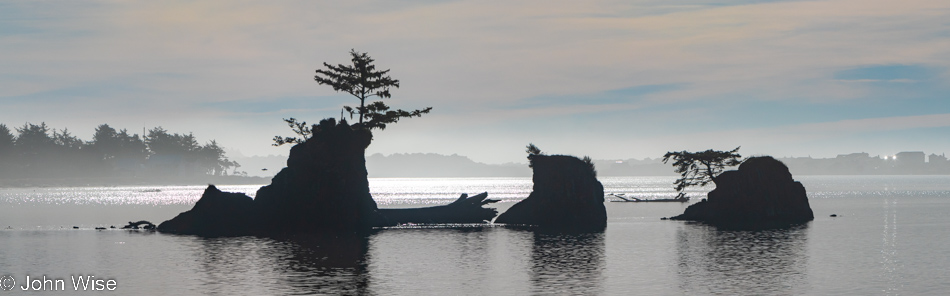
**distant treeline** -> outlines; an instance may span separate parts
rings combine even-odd
[[[235,171],[241,165],[226,158],[224,149],[213,140],[201,146],[192,134],[171,133],[159,126],[149,130],[147,135],[130,134],[126,129],[117,130],[107,124],[102,124],[95,128],[95,133],[90,141],[85,141],[73,135],[66,129],[58,130],[49,128],[44,122],[39,124],[27,123],[12,130],[4,124],[0,124],[0,178],[20,179],[33,178],[79,178],[112,177],[197,176],[220,176],[242,174]]]

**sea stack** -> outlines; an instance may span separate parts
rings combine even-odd
[[[192,209],[160,224],[157,229],[161,232],[207,236],[272,235],[289,235],[302,234],[328,236],[362,233],[374,227],[392,226],[398,223],[481,223],[494,218],[497,210],[483,206],[497,200],[487,199],[487,193],[472,196],[464,195],[449,205],[412,209],[379,209],[370,194],[364,152],[373,139],[369,129],[349,125],[344,121],[338,123],[330,117],[311,127],[312,134],[309,139],[292,147],[286,166],[272,179],[272,183],[259,189],[254,200],[243,193],[222,192],[211,184]]]
[[[700,221],[719,226],[739,228],[771,228],[804,223],[814,219],[813,211],[810,207],[804,186],[793,179],[788,167],[780,161],[768,156],[747,158],[736,170],[724,172],[715,178],[716,189],[709,192],[707,199],[690,206],[681,215],[670,218],[672,220],[681,220]]]
[[[386,225],[385,219],[379,214],[376,204],[369,192],[364,153],[372,139],[372,133],[368,129],[353,128],[344,121],[338,124],[330,117],[313,126],[311,138],[292,147],[286,166],[272,179],[272,183],[259,189],[254,200],[244,194],[222,192],[213,186],[209,186],[193,209],[159,225],[158,229],[163,232],[203,235],[207,236],[264,234],[271,235],[304,233],[332,235],[365,231],[374,226]]]
[[[527,225],[536,226],[543,230],[563,232],[591,232],[602,231],[606,228],[607,218],[604,202],[604,187],[596,178],[596,173],[592,164],[573,156],[532,154],[528,156],[533,171],[533,191],[527,198],[515,204],[493,222],[511,225]]]
[[[386,224],[378,211],[376,203],[370,194],[364,155],[372,140],[372,133],[366,128],[353,128],[344,121],[337,124],[333,118],[321,120],[320,125],[313,125],[311,138],[292,147],[287,164],[272,180],[271,184],[258,190],[255,202],[260,209],[260,223],[269,233],[280,232],[298,233],[303,232],[358,232],[366,230],[373,226]]]

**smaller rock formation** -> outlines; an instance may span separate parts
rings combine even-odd
[[[715,225],[733,228],[770,228],[802,223],[813,220],[814,216],[809,204],[804,186],[793,179],[787,167],[780,161],[768,156],[752,157],[743,162],[737,170],[723,172],[714,179],[717,188],[708,193],[708,198],[690,206],[681,215],[669,218],[673,220],[683,220],[700,221]]]
[[[255,221],[255,211],[253,198],[241,193],[222,192],[213,185],[209,185],[191,210],[181,213],[172,219],[161,223],[157,229],[162,232],[207,236],[224,236],[247,235],[252,234]]]
[[[140,227],[147,230],[152,230],[156,229],[156,226],[152,223],[148,221],[144,220],[140,220],[142,221],[132,222],[128,222],[128,225],[125,226],[121,229],[140,229]],[[115,228],[114,226],[111,228]],[[73,227],[76,228],[78,227]]]
[[[607,218],[604,202],[604,186],[598,181],[592,164],[572,156],[533,154],[528,156],[533,172],[533,191],[527,198],[516,204],[500,216],[493,222],[514,225],[528,225],[537,226],[543,230],[563,232],[589,232],[602,231],[606,228]]]

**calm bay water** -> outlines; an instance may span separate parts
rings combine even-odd
[[[98,226],[121,226],[132,219],[161,222],[191,208],[204,186],[71,188],[0,188],[0,229],[0,262],[0,275],[10,275],[22,286],[25,276],[64,280],[71,291],[70,276],[93,275],[98,279],[115,279],[118,294],[135,295],[179,294],[262,295],[286,294],[481,295],[573,294],[602,295],[764,294],[769,295],[941,295],[950,290],[950,261],[945,254],[950,253],[950,176],[802,176],[816,220],[796,228],[766,231],[729,231],[694,223],[659,220],[682,212],[687,205],[676,203],[647,204],[606,202],[609,224],[604,234],[560,235],[488,226],[443,228],[406,227],[378,230],[367,236],[321,241],[307,238],[283,239],[249,237],[227,238],[202,238],[141,231],[93,230]],[[496,205],[502,212],[532,191],[529,178],[480,178],[476,179],[370,179],[371,189],[380,207],[416,207],[448,203],[462,193],[489,192],[490,197],[504,200]],[[601,177],[607,191],[649,198],[674,196],[668,177]],[[223,190],[254,194],[258,186],[218,186]],[[689,193],[697,200],[706,189]],[[17,287],[8,293],[25,294]]]

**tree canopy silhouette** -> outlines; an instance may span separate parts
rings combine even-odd
[[[279,146],[287,144],[301,143],[309,139],[313,132],[313,129],[319,129],[318,125],[313,125],[312,127],[307,125],[306,121],[299,121],[292,117],[284,120],[288,125],[299,137],[283,137],[278,135],[273,138],[274,142],[273,146]]]
[[[391,78],[388,74],[390,69],[377,71],[372,59],[368,54],[350,50],[352,64],[348,65],[339,64],[335,66],[325,62],[323,64],[326,69],[317,69],[313,80],[322,85],[329,85],[336,91],[346,92],[361,101],[359,107],[343,106],[343,112],[348,112],[351,118],[355,115],[359,115],[359,122],[353,125],[354,128],[378,129],[383,130],[390,124],[398,122],[402,118],[420,117],[430,112],[432,107],[409,111],[399,109],[393,110],[381,100],[391,97],[390,88],[399,88],[399,80]],[[286,144],[301,143],[309,139],[311,135],[319,130],[318,125],[309,125],[304,121],[300,121],[292,117],[283,119],[297,136],[293,137],[274,136],[272,146],[280,146]],[[374,98],[379,100],[373,102]]]
[[[739,165],[741,156],[737,152],[741,146],[729,151],[718,151],[710,149],[702,152],[690,152],[686,151],[674,152],[667,152],[664,156],[662,160],[666,164],[671,157],[674,161],[673,165],[676,173],[680,173],[681,177],[674,182],[675,188],[678,192],[682,192],[685,188],[697,185],[704,186],[711,182],[715,182],[715,178],[722,172],[725,167]]]
[[[235,169],[231,174],[239,174],[236,170],[241,165],[228,159],[223,147],[213,140],[204,145],[200,145],[192,134],[170,133],[160,127],[153,128],[145,137],[130,133],[125,129],[117,130],[107,124],[96,126],[92,141],[84,141],[74,135],[66,128],[59,130],[51,128],[44,123],[34,124],[27,122],[21,127],[16,127],[16,137],[5,124],[0,124],[0,178],[11,176],[18,178],[37,178],[102,177],[143,173],[147,175],[158,175],[171,173],[183,174],[227,175],[229,169]]]
[[[12,151],[15,137],[13,135],[10,129],[4,124],[0,124],[0,155],[4,155],[6,152]]]
[[[351,50],[351,65],[340,64],[336,66],[324,62],[325,69],[316,69],[315,81],[322,85],[330,85],[336,91],[346,92],[359,99],[360,103],[359,107],[343,106],[344,110],[350,113],[351,117],[355,114],[359,115],[359,125],[371,129],[376,128],[385,129],[386,125],[397,122],[400,118],[411,117],[418,117],[429,112],[433,107],[410,111],[400,109],[392,110],[381,99],[391,98],[390,87],[399,88],[399,80],[391,78],[388,74],[390,70],[377,71],[372,59],[368,54]],[[375,96],[380,101],[366,103]]]

